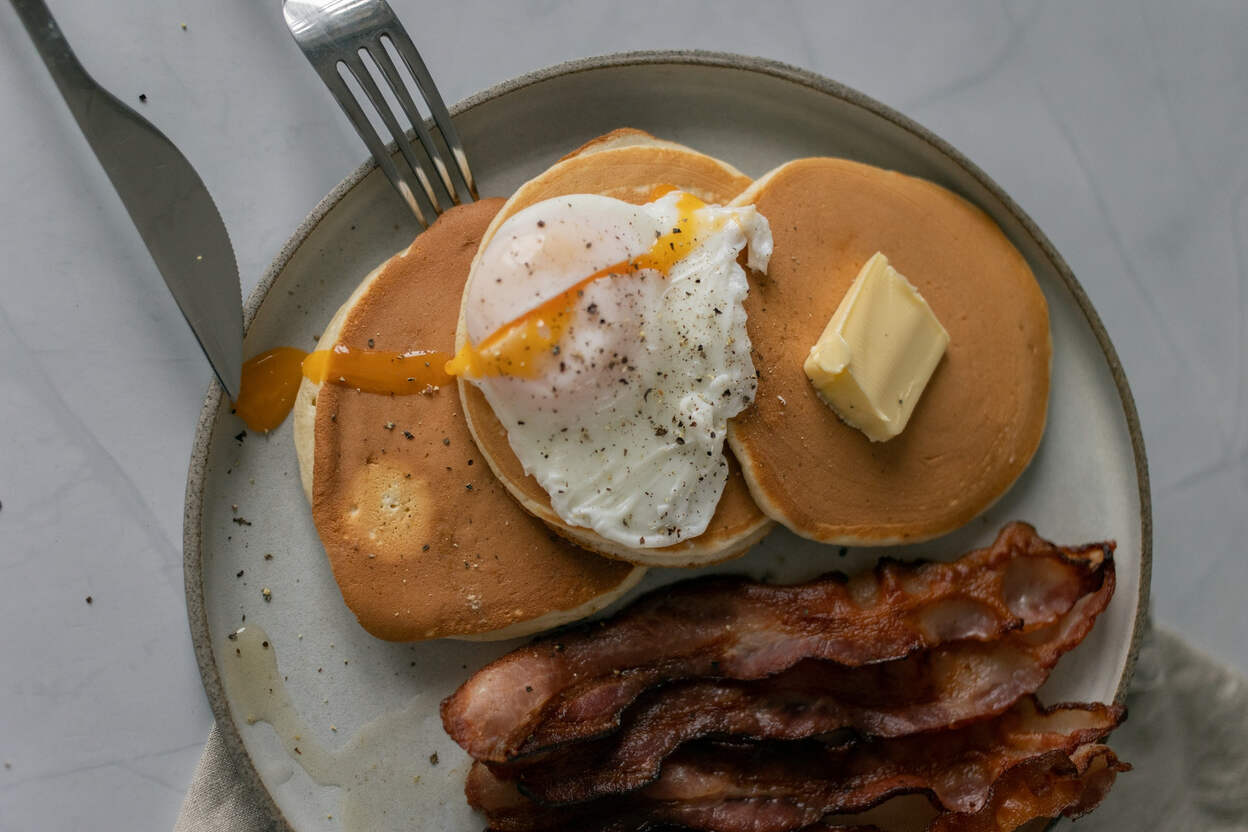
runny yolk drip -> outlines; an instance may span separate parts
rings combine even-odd
[[[300,368],[307,352],[289,347],[278,347],[255,356],[243,363],[239,396],[234,405],[236,412],[251,430],[268,431],[278,426],[286,417],[293,405],[299,387],[301,374]]]
[[[291,347],[278,347],[255,356],[244,363],[239,400],[235,404],[235,410],[251,430],[268,431],[280,425],[293,406],[302,376],[317,384],[329,381],[366,392],[387,395],[407,395],[425,392],[431,386],[436,387],[449,383],[450,377],[442,370],[448,355],[440,352],[399,352],[376,350],[353,350],[341,344],[330,350],[319,350],[309,353]]]
[[[567,289],[501,327],[475,346],[468,342],[450,361],[443,352],[397,352],[378,350],[353,350],[343,345],[309,353],[292,347],[278,347],[255,356],[243,364],[240,395],[234,409],[252,431],[268,431],[280,425],[292,408],[303,376],[317,384],[329,382],[380,395],[412,395],[449,383],[453,375],[479,378],[490,375],[507,375],[531,379],[539,373],[545,358],[552,355],[570,323],[577,300],[589,284],[604,277],[632,274],[648,268],[665,275],[717,226],[694,215],[706,203],[691,194],[682,193],[677,202],[678,220],[670,231],[657,237],[650,250],[630,260],[619,261],[584,277]],[[678,188],[660,184],[649,197],[651,202]]]
[[[646,202],[654,202],[671,192],[679,190],[676,186],[669,184],[659,184],[653,188]]]
[[[329,381],[366,392],[387,395],[408,395],[424,392],[429,386],[438,387],[450,382],[451,378],[442,370],[448,355],[434,351],[416,351],[404,353],[378,350],[352,350],[340,343],[331,350],[319,350],[309,354],[302,364],[302,374],[314,383],[320,384]]]
[[[666,276],[674,264],[682,259],[704,239],[712,224],[695,216],[695,211],[706,206],[703,200],[683,192],[677,201],[678,219],[670,231],[657,237],[650,250],[634,258],[614,263],[579,280],[567,289],[507,323],[477,344],[466,343],[445,366],[446,374],[476,379],[496,374],[531,379],[540,373],[546,359],[553,355],[571,320],[578,299],[590,283],[606,277],[632,274],[645,269],[655,270]],[[651,195],[652,201],[677,188],[660,185]]]

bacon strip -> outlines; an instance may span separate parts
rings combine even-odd
[[[525,798],[512,783],[498,778],[483,764],[475,764],[465,787],[470,805],[485,812],[495,832],[536,832],[572,828],[588,832],[635,832],[667,824],[720,832],[785,832],[815,823],[830,814],[863,811],[897,794],[924,792],[944,811],[977,813],[991,800],[993,784],[1007,771],[1027,761],[1054,751],[1069,755],[1081,746],[1101,739],[1123,720],[1122,707],[1101,705],[1065,705],[1045,710],[1030,696],[999,717],[956,730],[878,741],[835,750],[816,742],[749,744],[735,747],[702,743],[685,746],[665,762],[660,778],[638,792],[562,807],[544,807]]]
[[[1081,747],[1069,756],[1057,750],[1029,760],[1009,770],[993,784],[991,797],[979,811],[974,813],[939,813],[925,828],[926,832],[1010,832],[1033,820],[1062,816],[1078,818],[1095,808],[1103,801],[1119,773],[1131,770],[1131,765],[1120,761],[1111,749],[1104,745],[1092,744]],[[816,824],[804,828],[799,832],[882,832],[878,826],[861,825],[862,815],[828,817]]]
[[[850,579],[835,573],[805,584],[775,587],[739,577],[715,576],[678,583],[648,594],[611,619],[542,638],[485,666],[442,703],[442,720],[447,733],[479,761],[502,762],[561,743],[601,735],[617,727],[622,709],[655,684],[697,677],[757,679],[785,670],[809,657],[857,666],[903,657],[919,650],[963,639],[988,641],[1015,630],[1029,631],[1052,623],[1068,612],[1078,599],[1102,585],[1104,564],[1112,557],[1112,542],[1065,549],[1041,539],[1030,525],[1014,522],[1003,529],[990,547],[969,553],[953,563],[904,564],[884,558],[873,571]]]
[[[797,740],[844,730],[877,737],[893,737],[955,727],[1001,713],[1045,682],[1060,656],[1080,643],[1111,599],[1116,585],[1112,561],[1106,563],[1101,588],[1080,599],[1057,623],[1030,633],[1013,633],[996,642],[959,642],[893,661],[853,669],[820,660],[806,660],[774,677],[752,681],[709,679],[689,681],[649,691],[625,712],[620,731],[599,739],[562,745],[546,753],[491,766],[497,775],[517,780],[523,793],[543,804],[573,803],[637,789],[657,778],[663,760],[685,742],[712,735],[765,740]]]
[[[1037,818],[1067,817],[1078,818],[1096,808],[1108,793],[1118,773],[1132,769],[1129,764],[1120,761],[1111,749],[1103,745],[1087,745],[1068,757],[1056,751],[1009,770],[993,787],[991,798],[980,811],[970,814],[944,813],[928,826],[928,832],[1007,832]]]

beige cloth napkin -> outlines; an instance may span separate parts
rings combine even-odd
[[[1163,628],[1147,633],[1128,700],[1129,720],[1110,740],[1122,758],[1134,764],[1135,770],[1121,776],[1106,802],[1093,814],[1078,822],[1077,832],[1108,832],[1112,830],[1175,832],[1248,832],[1248,681]],[[214,726],[175,826],[175,832],[265,832],[279,828],[243,779]]]
[[[249,783],[239,775],[239,765],[231,756],[215,725],[211,730],[174,828],[175,832],[267,832],[284,828],[273,820]]]

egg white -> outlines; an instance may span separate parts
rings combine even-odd
[[[728,208],[713,205],[698,209],[714,228],[665,275],[650,269],[598,279],[584,287],[567,330],[535,379],[491,375],[474,381],[507,431],[510,445],[526,471],[549,493],[554,511],[567,523],[592,529],[606,539],[637,549],[667,546],[705,532],[727,481],[727,464],[723,451],[727,421],[751,403],[757,386],[743,304],[749,285],[736,257],[746,246],[750,268],[765,271],[773,243],[767,221],[752,207]],[[599,269],[646,253],[679,219],[677,191],[644,206],[595,195],[573,195],[547,200],[520,211],[501,225],[475,264],[466,289],[465,322],[473,344]]]

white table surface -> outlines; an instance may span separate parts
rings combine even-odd
[[[1150,454],[1156,524],[1153,592],[1155,615],[1216,656],[1248,671],[1248,391],[1248,4],[1237,2],[800,3],[394,2],[450,102],[516,74],[569,58],[643,48],[703,48],[754,54],[794,63],[854,86],[917,119],[964,151],[1009,191],[1063,252],[1105,320],[1135,390]],[[169,829],[212,721],[192,655],[183,599],[181,537],[183,489],[193,428],[210,372],[126,215],[7,4],[0,8],[0,513],[0,829]],[[51,0],[68,38],[98,80],[149,117],[192,159],[220,208],[235,244],[245,295],[306,212],[366,154],[284,29],[277,0]]]

